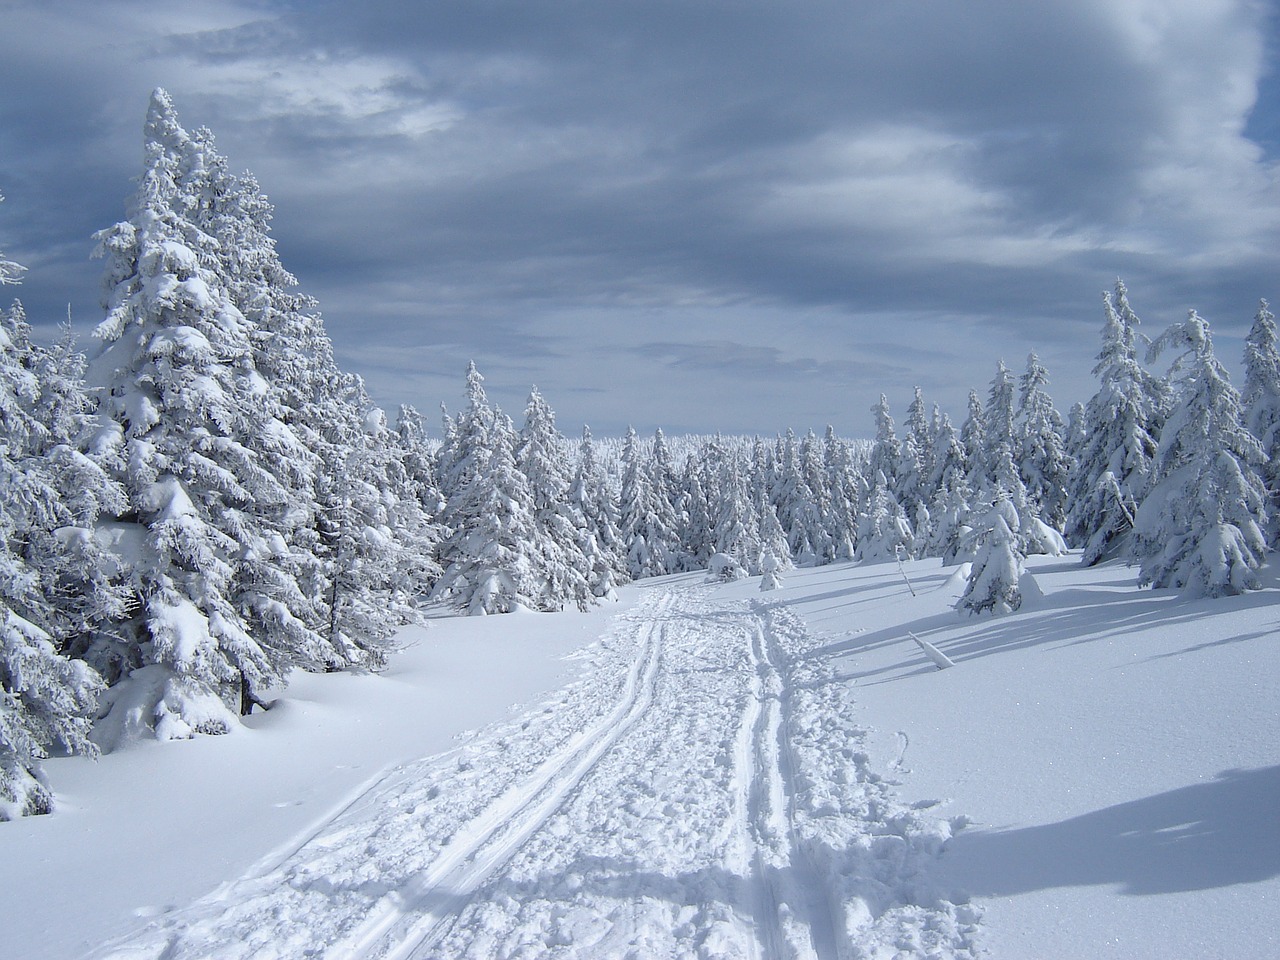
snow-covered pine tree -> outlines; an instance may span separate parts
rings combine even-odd
[[[436,459],[428,444],[424,417],[413,405],[401,404],[398,408],[395,427],[403,468],[411,485],[416,498],[428,516],[434,518],[438,515],[444,504],[436,471]]]
[[[926,487],[934,493],[930,504],[930,525],[925,538],[923,555],[942,558],[944,564],[954,564],[970,558],[965,555],[965,546],[970,529],[967,524],[972,507],[972,492],[969,486],[964,450],[947,414],[940,413],[932,457],[933,469]]]
[[[996,373],[990,384],[987,402],[983,408],[985,443],[981,459],[983,463],[983,482],[976,483],[974,488],[981,489],[992,485],[1001,447],[1007,448],[1011,456],[1017,449],[1014,427],[1015,411],[1014,401],[1015,393],[1015,379],[1003,360],[998,360]]]
[[[586,526],[583,550],[591,566],[591,590],[597,598],[611,597],[614,586],[630,580],[618,522],[618,509],[597,455],[590,429],[585,424],[569,497],[584,517]]]
[[[866,508],[861,513],[857,541],[857,560],[866,563],[879,563],[909,558],[915,539],[909,520],[890,489],[889,481],[881,473],[876,473]]]
[[[1245,374],[1243,398],[1245,424],[1261,445],[1264,457],[1261,473],[1268,494],[1269,512],[1271,516],[1271,538],[1273,542],[1280,533],[1276,520],[1280,518],[1280,353],[1277,349],[1277,334],[1275,320],[1266,300],[1262,300],[1246,340],[1244,359]]]
[[[930,426],[926,413],[922,389],[917,385],[907,411],[901,448],[901,459],[900,498],[909,515],[915,516],[916,512],[928,502],[932,493],[927,487],[927,481],[932,469],[931,461],[932,445],[930,439]]]
[[[1101,385],[1086,406],[1083,444],[1076,460],[1070,485],[1065,533],[1070,543],[1083,547],[1082,562],[1087,566],[1123,551],[1137,510],[1151,484],[1160,426],[1165,416],[1165,389],[1138,363],[1136,318],[1128,303],[1123,283],[1117,282],[1116,296],[1125,306],[1120,312],[1111,293],[1103,292],[1104,319],[1103,344],[1093,371]]]
[[[16,304],[3,323],[17,366],[31,374],[36,393],[24,398],[27,419],[22,472],[27,479],[38,479],[54,493],[43,500],[39,522],[23,532],[23,556],[34,571],[46,602],[47,618],[40,622],[63,653],[86,661],[110,684],[132,665],[127,647],[121,644],[117,627],[127,619],[131,594],[120,558],[105,547],[116,525],[109,521],[127,510],[126,494],[88,447],[96,428],[91,412],[93,404],[83,384],[84,356],[75,349],[68,329],[51,350],[32,344],[21,306]],[[15,421],[9,420],[11,439],[16,437]]]
[[[394,628],[415,619],[417,602],[429,595],[439,574],[438,549],[442,531],[431,515],[423,495],[405,467],[405,452],[398,432],[388,427],[385,412],[372,402],[360,377],[343,374],[338,399],[347,419],[336,417],[325,439],[346,458],[340,469],[322,469],[317,477],[319,490],[339,493],[343,505],[337,507],[324,495],[317,497],[325,518],[320,556],[326,560],[326,569],[341,580],[337,590],[330,578],[329,595],[339,602],[335,613],[333,600],[325,603],[330,615],[326,635],[335,640],[332,626],[337,625],[348,658],[354,646],[363,665],[381,666]],[[335,553],[332,535],[336,530],[341,547]]]
[[[784,571],[793,568],[786,534],[782,527],[772,503],[767,500],[759,506],[758,526],[761,553],[757,564],[762,567],[766,556],[774,556],[779,566],[779,570]]]
[[[104,280],[106,317],[94,332],[102,346],[91,367],[91,379],[102,388],[100,445],[125,463],[123,480],[143,543],[131,571],[139,605],[130,630],[145,671],[115,701],[163,739],[224,730],[293,665],[323,644],[288,604],[302,594],[279,579],[280,566],[266,559],[276,547],[270,516],[288,508],[289,486],[264,448],[274,443],[298,451],[269,409],[269,389],[253,362],[252,325],[232,302],[227,283],[216,269],[218,240],[190,217],[207,187],[202,146],[186,135],[166,94],[156,90],[147,115],[144,172],[127,221],[99,233],[99,254],[108,260]]]
[[[782,563],[772,551],[764,551],[759,562],[761,579],[759,587],[760,591],[769,591],[780,588],[782,584]]]
[[[529,554],[539,540],[535,525],[533,503],[526,477],[515,467],[515,430],[506,416],[489,405],[480,374],[471,362],[467,372],[467,405],[457,418],[453,462],[446,488],[452,491],[441,519],[450,533],[440,548],[443,573],[432,593],[472,615],[503,613],[536,606],[540,590]]]
[[[98,750],[88,737],[91,721],[103,684],[97,674],[84,662],[59,655],[49,634],[13,609],[35,599],[39,589],[28,571],[6,546],[0,558],[0,821],[51,812],[54,800],[38,764],[55,744],[92,757]],[[0,525],[8,526],[7,510],[0,510]]]
[[[750,495],[746,475],[737,452],[725,450],[721,447],[715,460],[711,462],[718,475],[716,513],[713,519],[713,539],[715,552],[730,556],[741,569],[753,575],[760,572],[761,545],[759,535],[759,523],[750,502]]]
[[[977,391],[971,389],[968,394],[966,419],[962,423],[958,439],[964,452],[964,462],[969,486],[974,489],[981,487],[987,473],[986,460],[987,438],[986,415]]]
[[[656,427],[646,468],[652,493],[651,516],[647,522],[646,539],[653,557],[660,562],[662,573],[672,573],[680,570],[682,553],[680,532],[685,521],[679,509],[680,497],[674,464],[662,429]]]
[[[803,476],[795,434],[792,428],[788,428],[776,443],[774,479],[770,495],[778,519],[788,538],[788,555],[796,562],[803,564],[813,562],[813,551],[807,535],[809,526],[808,511],[812,497]]]
[[[711,460],[718,461],[724,452],[714,442],[687,457],[678,498],[679,507],[676,512],[681,521],[680,539],[681,543],[680,570],[698,570],[706,568],[714,550],[714,514],[719,508],[718,483]]]
[[[1156,460],[1156,478],[1136,515],[1134,553],[1141,563],[1140,583],[1157,587],[1176,587],[1191,596],[1236,594],[1258,586],[1255,572],[1266,552],[1267,496],[1256,468],[1264,461],[1260,443],[1244,426],[1242,400],[1215,356],[1208,323],[1192,309],[1185,321],[1173,325],[1151,346],[1150,361],[1169,349],[1179,351],[1170,369],[1177,400],[1162,430]]]
[[[266,522],[274,532],[271,549],[253,554],[264,558],[241,602],[252,615],[276,616],[283,606],[296,616],[289,624],[303,650],[299,658],[305,667],[334,666],[348,659],[365,666],[380,664],[391,628],[408,614],[403,601],[422,592],[439,571],[433,554],[440,534],[425,497],[415,495],[396,436],[389,435],[360,380],[339,370],[315,300],[296,291],[296,279],[282,267],[269,232],[273,209],[251,174],[232,175],[205,128],[190,136],[200,161],[191,218],[214,239],[211,265],[225,280],[230,297],[248,321],[255,365],[265,383],[259,412],[273,421],[258,451],[288,494]]]
[[[1076,402],[1071,407],[1068,414],[1065,438],[1065,449],[1071,468],[1071,473],[1068,478],[1068,488],[1073,484],[1079,458],[1084,450],[1088,438],[1087,431],[1087,417],[1084,403]]]
[[[1019,402],[1015,423],[1015,439],[1019,448],[1017,459],[1030,501],[1040,518],[1054,528],[1061,529],[1065,522],[1067,486],[1070,480],[1071,464],[1065,448],[1065,426],[1046,390],[1049,380],[1046,369],[1034,352],[1028,356],[1026,372],[1021,376]]]
[[[866,466],[868,491],[878,476],[883,478],[887,489],[905,510],[910,506],[902,502],[904,486],[908,468],[904,461],[902,444],[897,437],[887,398],[884,394],[880,394],[879,399],[871,408],[875,422],[876,435]]]
[[[776,483],[774,451],[761,437],[756,436],[753,440],[750,468],[750,493],[753,505],[759,514],[766,502],[772,503],[772,494]]]
[[[824,434],[823,453],[826,486],[829,499],[827,525],[832,544],[834,561],[852,560],[856,554],[857,520],[857,505],[864,495],[862,488],[863,480],[854,463],[849,444],[836,436],[832,426],[828,425]]]
[[[663,575],[674,571],[678,562],[678,543],[675,539],[674,514],[671,502],[664,502],[655,490],[653,480],[655,469],[646,457],[634,429],[629,426],[623,447],[620,509],[621,542],[625,545],[629,574],[632,579]]]
[[[806,527],[805,538],[814,564],[820,565],[832,562],[836,558],[838,535],[832,511],[832,492],[824,464],[821,444],[812,430],[808,430],[798,446],[798,466],[809,496],[803,513]]]
[[[583,548],[586,519],[569,495],[571,471],[564,438],[556,428],[554,411],[534,386],[528,399],[524,427],[520,434],[516,456],[517,467],[527,480],[537,538],[530,546],[537,551],[531,558],[542,592],[535,605],[542,610],[557,610],[569,605],[585,610],[596,598],[590,586],[592,570]]]
[[[1016,534],[1019,522],[1018,510],[1007,500],[1001,499],[996,501],[975,526],[976,549],[965,591],[957,603],[957,608],[974,614],[986,612],[997,614],[1013,612],[1021,606],[1022,598],[1019,587],[1023,558],[1016,546]]]
[[[49,425],[35,416],[47,387],[41,378],[40,351],[31,346],[21,308],[18,304],[0,316],[0,421],[5,427],[0,443],[0,483],[5,495],[0,501],[0,821],[51,811],[54,800],[41,774],[40,762],[54,745],[91,756],[97,751],[87,735],[104,683],[86,663],[61,656],[50,632],[66,623],[58,614],[53,565],[62,560],[57,533],[73,515],[58,486],[73,481],[55,476],[56,461],[44,455],[52,449]]]

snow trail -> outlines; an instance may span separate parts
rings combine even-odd
[[[478,733],[453,752],[403,765],[370,781],[366,792],[252,872],[94,955],[105,960],[157,960],[319,957],[417,960],[432,958],[630,957],[791,958],[798,960],[898,957],[973,958],[977,913],[940,899],[928,887],[928,866],[950,834],[946,824],[929,820],[892,798],[892,785],[871,770],[844,690],[814,651],[817,645],[787,607],[733,598],[710,586],[650,587],[639,606],[617,618],[592,649],[589,671],[548,702]]]

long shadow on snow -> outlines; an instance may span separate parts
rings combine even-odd
[[[1034,601],[1035,606],[1004,617],[968,616],[951,611],[924,617],[898,625],[851,636],[817,647],[809,656],[823,659],[867,652],[903,642],[904,662],[848,675],[850,679],[860,680],[882,675],[885,682],[929,672],[933,668],[909,640],[908,632],[931,641],[957,663],[1008,651],[1043,645],[1088,643],[1121,636],[1156,625],[1171,626],[1188,623],[1222,612],[1226,603],[1234,610],[1276,608],[1275,592],[1265,590],[1217,600],[1185,600],[1174,591],[1116,591],[1114,586],[1091,588],[1085,586],[1058,590]],[[1280,629],[1280,623],[1268,628],[1215,641],[1211,646],[1257,638]],[[1207,645],[1200,644],[1181,651],[1190,653]]]
[[[1280,766],[1246,770],[1230,770],[1219,773],[1215,779],[1102,809],[1057,823],[1007,830],[966,830],[951,840],[945,858],[948,874],[973,896],[1005,896],[1060,887],[1118,884],[1123,894],[1141,896],[1200,890],[1264,881],[1280,875]]]

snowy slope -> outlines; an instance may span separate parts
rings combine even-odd
[[[975,821],[951,843],[940,863],[942,887],[971,894],[984,908],[984,944],[997,958],[1271,958],[1280,956],[1280,632],[1275,571],[1266,569],[1267,590],[1239,597],[1188,602],[1169,591],[1137,591],[1132,570],[1120,565],[1081,570],[1073,558],[1029,561],[1043,598],[1028,599],[1016,614],[999,619],[959,617],[948,605],[960,588],[934,560],[906,565],[916,598],[893,566],[810,570],[794,573],[781,594],[825,640],[820,653],[845,679],[863,720],[877,729],[875,761],[902,767],[908,796],[950,800],[946,808]],[[909,638],[908,629],[937,647],[958,665],[939,672]]]
[[[1272,920],[1280,911],[1280,695],[1276,587],[1235,599],[1187,603],[1168,593],[1133,590],[1131,570],[1052,560],[1034,568],[1039,588],[1016,614],[999,619],[962,617],[949,607],[961,587],[935,560],[906,565],[915,596],[894,564],[791,571],[781,590],[760,594],[755,579],[714,587],[691,575],[626,587],[622,603],[590,613],[438,620],[380,676],[299,677],[277,708],[231,737],[139,746],[99,761],[52,760],[47,768],[63,804],[59,814],[2,825],[0,956],[51,960],[76,957],[513,956],[972,956],[1019,958],[1269,957],[1280,955]],[[907,631],[939,648],[957,666],[939,672]]]

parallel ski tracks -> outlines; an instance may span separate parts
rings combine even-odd
[[[614,709],[543,762],[527,779],[507,790],[478,817],[469,823],[443,847],[429,868],[407,886],[390,894],[354,932],[327,950],[325,956],[334,960],[356,957],[384,960],[416,960],[430,956],[431,947],[445,934],[478,890],[558,811],[607,752],[643,717],[653,702],[662,656],[665,626],[661,619],[674,602],[668,593],[657,600],[655,615],[644,627],[643,650],[630,671],[621,696]]]
[[[510,726],[512,754],[506,754],[507,727],[499,727],[472,745],[383,773],[340,809],[240,878],[107,955],[152,960],[254,956],[249,941],[235,942],[236,933],[279,930],[303,955],[331,960],[423,960],[444,956],[483,956],[487,946],[517,938],[536,953],[541,932],[568,912],[591,918],[560,941],[581,956],[611,956],[643,943],[662,956],[711,952],[771,960],[835,960],[845,939],[829,877],[807,856],[805,839],[812,831],[791,743],[803,746],[814,734],[798,689],[794,715],[787,650],[795,630],[767,603],[719,598],[709,589],[689,586],[655,592],[626,616],[607,653],[609,667],[563,701],[558,711],[531,712]],[[445,798],[458,783],[472,784],[457,795],[467,806],[449,811]],[[513,898],[508,875],[532,878]],[[567,872],[579,886],[559,883]]]
[[[737,779],[742,786],[743,833],[752,850],[750,908],[759,957],[821,960],[837,957],[835,927],[822,887],[804,851],[796,825],[793,768],[788,731],[788,697],[784,674],[778,665],[783,659],[774,639],[767,611],[755,606],[748,632],[748,656],[754,673],[740,730],[737,754],[740,767]]]

